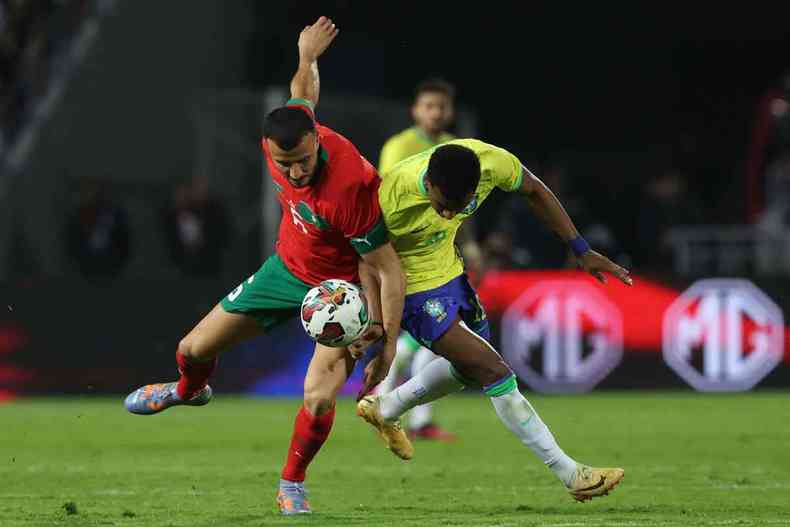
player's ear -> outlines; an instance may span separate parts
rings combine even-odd
[[[313,154],[317,154],[320,147],[320,141],[318,140],[318,136],[316,132],[313,132],[313,138],[314,142],[313,149]]]

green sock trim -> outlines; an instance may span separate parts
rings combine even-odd
[[[492,385],[487,386],[484,391],[487,396],[492,397],[498,397],[512,392],[517,389],[517,381],[515,375],[511,373],[511,376]]]
[[[476,385],[476,383],[466,378],[458,372],[452,364],[450,364],[450,372],[455,379],[460,383],[468,387],[472,387]]]

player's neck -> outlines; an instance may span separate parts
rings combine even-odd
[[[437,144],[442,133],[442,130],[434,133],[430,132],[419,126],[415,126],[415,130],[419,137],[425,141],[432,144]]]

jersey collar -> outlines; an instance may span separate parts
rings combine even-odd
[[[329,159],[329,155],[327,151],[319,143],[318,158],[318,165],[316,168],[317,175],[321,175],[324,171],[324,170],[328,163]]]

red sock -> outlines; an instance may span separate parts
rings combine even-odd
[[[294,429],[285,465],[282,472],[282,479],[290,481],[300,482],[304,481],[306,470],[308,466],[328,437],[333,424],[335,413],[334,407],[328,412],[320,416],[313,416],[303,405],[296,417]]]
[[[181,353],[177,352],[176,355],[177,362],[181,376],[177,388],[177,394],[182,400],[191,398],[206,386],[208,379],[215,369],[217,362],[217,358],[204,362],[189,362]]]

